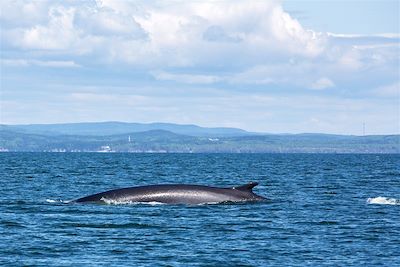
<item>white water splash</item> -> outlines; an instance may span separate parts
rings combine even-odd
[[[373,198],[368,198],[367,201],[368,204],[372,204],[389,205],[400,205],[400,199],[391,198],[383,197],[379,197],[381,196]]]
[[[52,199],[46,199],[46,202],[49,203],[60,203],[67,204],[71,202],[69,201],[65,201],[60,199],[56,200]]]
[[[121,199],[117,200],[110,199],[104,198],[99,199],[107,204],[116,205],[152,205],[150,206],[159,205],[166,205],[166,203],[158,202],[157,201],[143,202],[130,201]],[[199,206],[206,205],[210,205],[223,204],[224,202],[210,202],[206,203],[193,204],[191,205]],[[178,205],[180,204],[175,204]]]
[[[107,204],[118,205],[127,205],[125,204],[133,205],[137,205],[139,204],[144,205],[142,204],[151,205],[164,205],[164,203],[154,201],[148,202],[137,202],[125,200],[116,200],[104,198],[99,199]]]

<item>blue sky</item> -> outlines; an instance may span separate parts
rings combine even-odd
[[[400,134],[400,66],[399,1],[389,1],[155,1],[1,1],[1,98],[0,123],[12,124],[81,122],[88,121],[165,122],[192,124],[211,127],[220,126],[237,127],[252,131],[275,133],[290,133],[313,132],[362,135],[364,123],[366,134]]]

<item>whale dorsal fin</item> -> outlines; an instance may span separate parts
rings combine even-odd
[[[243,191],[252,191],[253,188],[258,185],[258,182],[250,182],[250,183],[243,185],[235,187],[232,188],[238,190]]]

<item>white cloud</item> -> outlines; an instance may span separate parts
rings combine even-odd
[[[27,60],[19,59],[2,59],[1,61],[1,65],[7,66],[18,67],[25,67],[30,65]]]
[[[203,75],[195,74],[197,75],[189,74],[175,74],[162,71],[156,71],[152,72],[152,74],[157,80],[166,81],[173,81],[181,83],[196,84],[210,84],[218,82],[223,80],[223,78],[221,77],[209,75]]]
[[[236,36],[232,34],[231,35],[227,34],[223,28],[219,26],[215,25],[212,25],[207,28],[203,34],[203,39],[207,41],[214,42],[240,42],[244,40],[239,36]]]
[[[75,12],[75,25],[76,29],[81,31],[83,35],[111,36],[113,35],[121,38],[132,39],[141,39],[146,37],[146,34],[141,27],[136,21],[133,14],[123,14],[115,12],[107,8],[96,6],[98,7],[92,8],[80,9]]]
[[[32,27],[16,31],[15,36],[18,38],[14,41],[16,45],[20,45],[22,48],[29,49],[61,50],[69,49],[78,38],[79,34],[74,28],[73,23],[75,8],[54,7],[49,10],[49,20],[48,25],[35,25]]]
[[[400,37],[400,33],[381,33],[368,35],[364,34],[347,34],[335,33],[327,32],[327,35],[332,37],[343,38],[348,38],[352,39],[357,38],[369,38],[367,39],[374,38],[394,38],[399,39]]]
[[[63,68],[80,67],[80,65],[75,63],[74,61],[47,61],[33,60],[32,63],[34,65],[45,67],[50,67]]]
[[[358,70],[362,68],[363,67],[363,63],[361,60],[361,53],[358,53],[360,52],[353,48],[342,52],[340,56],[337,59],[337,63],[339,68],[343,68],[349,70]]]
[[[310,87],[311,89],[320,90],[332,87],[334,86],[334,84],[329,78],[323,77],[319,79],[312,83]]]
[[[324,51],[323,40],[314,32],[303,29],[299,23],[284,12],[278,1],[254,2],[236,1],[200,2],[180,1],[167,3],[161,2],[152,3],[144,2],[140,3],[124,1],[96,1],[78,5],[82,2],[69,2],[63,6],[58,2],[47,2],[47,13],[41,12],[42,18],[31,21],[30,25],[8,28],[5,36],[12,45],[25,49],[58,50],[68,54],[89,54],[98,51],[97,55],[110,59],[141,65],[144,57],[152,57],[155,64],[176,65],[189,65],[222,63],[225,58],[235,55],[237,63],[242,58],[250,57],[254,60],[264,60],[275,52],[314,57]],[[144,40],[139,44],[146,47],[137,50],[137,45],[131,45],[134,40]],[[14,8],[28,8],[30,1],[16,6]],[[5,17],[5,21],[14,21],[15,17]]]
[[[68,67],[75,67],[77,62],[83,66],[96,64],[139,69],[149,73],[159,80],[166,80],[190,84],[209,84],[220,82],[228,84],[285,85],[305,88],[320,89],[331,87],[343,80],[349,80],[357,74],[366,73],[389,73],[386,66],[395,66],[399,60],[398,49],[400,37],[398,33],[390,33],[371,35],[345,35],[338,33],[319,33],[305,28],[295,19],[282,9],[281,0],[267,1],[137,1],[99,0],[86,2],[76,1],[1,1],[1,8],[7,12],[1,12],[2,32],[2,43],[10,47],[11,54],[6,56],[8,60],[14,60],[14,66],[48,65]],[[22,58],[31,58],[30,62],[18,61]]]
[[[81,66],[73,61],[60,61],[52,60],[48,61],[40,60],[35,60],[15,59],[3,59],[2,61],[1,59],[1,64],[6,66],[19,67],[36,66],[45,67],[66,68],[76,67],[80,67]]]
[[[390,84],[378,87],[379,88],[372,89],[370,93],[374,96],[383,97],[385,97],[397,99],[400,105],[400,82],[396,82],[391,84]]]
[[[283,82],[284,77],[279,74],[281,74],[280,70],[282,66],[276,65],[277,66],[271,65],[259,65],[250,68],[242,72],[236,74],[231,77],[230,82],[236,84],[234,83],[253,84],[267,84]]]
[[[246,84],[269,85],[267,84],[293,86],[305,88],[309,88],[314,81],[315,77],[319,77],[321,71],[319,69],[317,64],[306,62],[297,62],[294,60],[289,60],[289,62],[285,62],[273,64],[258,65],[235,74],[230,77],[228,81],[232,84]]]
[[[44,0],[38,1],[4,0],[6,1],[1,1],[0,6],[1,6],[0,19],[2,23],[2,30],[7,27],[29,27],[33,25],[46,22],[48,13],[49,1]]]

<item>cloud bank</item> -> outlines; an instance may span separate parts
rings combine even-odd
[[[192,79],[180,79],[184,82],[194,79],[195,74],[201,72],[198,79],[202,83],[205,73],[214,75],[218,71],[228,73],[230,78],[222,77],[211,80],[260,84],[267,83],[287,83],[313,89],[334,87],[336,74],[342,70],[349,73],[365,70],[377,69],[383,64],[393,64],[399,57],[398,53],[399,35],[391,34],[375,36],[349,35],[316,32],[310,29],[305,29],[283,9],[280,1],[157,1],[118,1],[100,0],[87,2],[67,1],[63,2],[45,1],[4,1],[2,8],[1,22],[6,26],[2,32],[2,41],[5,46],[25,52],[32,51],[40,57],[48,57],[61,56],[73,58],[81,65],[100,64],[127,64],[133,67],[153,71],[185,68],[187,73],[180,74],[191,75]],[[284,74],[297,76],[286,79]]]
[[[315,93],[319,100],[325,96],[343,100],[367,97],[386,98],[389,94],[396,95],[399,89],[399,33],[388,33],[367,35],[318,32],[305,28],[283,9],[281,1],[117,1],[109,0],[87,1],[6,1],[1,2],[1,24],[2,66],[9,72],[18,73],[18,68],[46,68],[90,70],[102,77],[101,69],[108,69],[117,81],[116,71],[120,71],[125,79],[134,71],[135,82],[154,87],[185,87],[195,97],[198,87],[212,87],[210,98],[216,92],[225,91],[231,94],[243,94],[256,95],[261,99],[272,96],[278,101],[290,95],[297,98],[300,93],[304,101]],[[257,113],[273,114],[273,111],[259,105]],[[10,91],[19,85],[6,82],[4,90]],[[102,86],[91,80],[85,80],[95,88]],[[64,85],[69,83],[61,77],[58,82]],[[77,96],[89,92],[73,92]],[[311,115],[305,120],[314,121]]]

